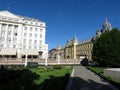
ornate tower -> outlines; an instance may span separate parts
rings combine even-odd
[[[102,28],[103,32],[104,32],[108,30],[110,31],[112,28],[111,24],[109,23],[107,19],[106,19],[104,24],[103,25],[103,30]]]
[[[102,28],[101,30],[97,30],[96,35],[94,38],[95,40],[97,36],[98,37],[103,33],[106,31],[111,31],[112,30],[112,26],[108,21],[106,18],[104,25],[103,23]]]
[[[76,45],[78,45],[78,41],[76,35],[73,39],[73,58],[76,59]]]

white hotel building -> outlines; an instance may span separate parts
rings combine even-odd
[[[28,55],[28,58],[36,58],[38,57],[43,59],[47,57],[48,57],[48,44],[45,44],[46,25],[45,22],[43,22],[39,20],[33,18],[25,17],[17,15],[14,14],[8,11],[0,11],[0,58],[25,58],[25,55]],[[41,56],[40,54],[41,52]]]

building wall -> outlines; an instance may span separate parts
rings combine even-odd
[[[42,57],[42,58],[46,58],[48,55],[48,46],[49,45],[45,44],[46,25],[45,22],[40,21],[36,19],[32,18],[19,16],[12,13],[8,11],[0,11],[0,46],[1,50],[3,48],[16,48],[17,50],[17,57],[20,58],[21,58],[21,55],[23,55],[22,50],[24,53],[24,50],[32,50],[37,52],[41,51],[43,52]],[[37,54],[38,56],[38,53]]]
[[[77,45],[76,49],[77,47],[76,55],[79,60],[81,56],[87,56],[85,57],[89,60],[92,60],[92,52],[93,46],[93,42],[87,42],[89,43],[85,43]]]
[[[65,48],[65,58],[68,59],[68,58],[71,59],[80,59],[81,56],[85,56],[88,60],[92,60],[92,53],[93,43],[92,39],[88,40],[87,40],[83,42],[77,43],[74,42],[74,40],[72,40],[68,42],[67,43],[66,47]]]

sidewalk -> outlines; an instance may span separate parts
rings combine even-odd
[[[69,82],[66,88],[66,90],[120,90],[116,88],[106,81],[104,80],[94,73],[82,66],[75,66],[73,69],[71,76],[69,80]]]

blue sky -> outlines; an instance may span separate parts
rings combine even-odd
[[[53,48],[57,48],[56,47],[58,44],[63,46],[65,45],[67,40],[69,39],[70,40],[75,36],[77,37],[79,41],[82,41],[90,38],[94,36],[97,30],[102,28],[102,24],[104,23],[106,17],[107,19],[108,17],[108,21],[113,25],[111,26],[116,27],[120,29],[120,0],[0,0],[0,10],[6,10],[8,9],[13,13],[24,16],[31,17],[38,19],[42,21],[46,22],[47,27],[46,38],[46,42],[49,46],[49,49]]]

